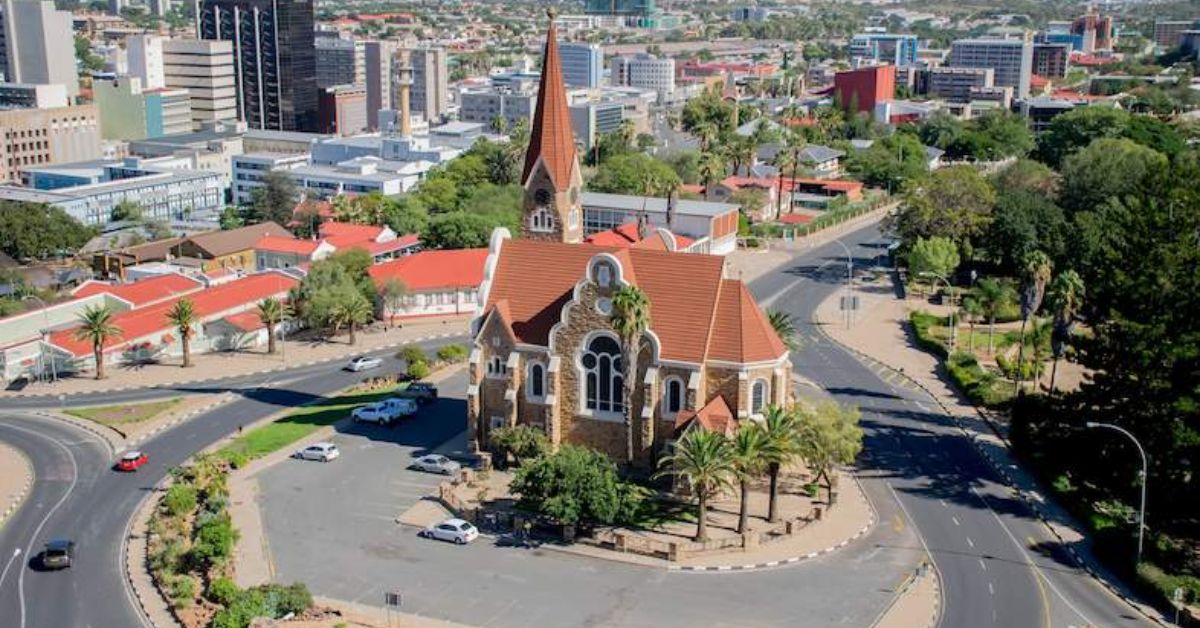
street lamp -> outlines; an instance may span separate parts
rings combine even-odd
[[[853,306],[853,270],[854,266],[852,253],[848,246],[839,239],[835,238],[832,241],[842,247],[846,254],[847,260],[846,293],[846,304],[845,308],[846,314],[846,328],[849,329],[851,323],[853,310],[849,309]]]
[[[1144,449],[1134,435],[1125,429],[1112,424],[1092,422],[1085,423],[1087,428],[1092,429],[1100,428],[1113,430],[1122,434],[1132,441],[1140,454],[1142,462],[1141,481],[1141,501],[1139,510],[1137,556],[1135,565],[1140,565],[1143,548],[1145,522],[1145,511],[1148,476],[1148,460]]]
[[[923,271],[917,274],[923,277],[932,277],[934,280],[934,289],[936,292],[937,280],[941,280],[946,283],[947,295],[949,296],[951,308],[949,317],[950,329],[949,344],[951,353],[955,350],[956,343],[957,327],[956,311],[954,307],[952,288],[950,281],[945,275],[932,271]]]
[[[39,353],[41,358],[43,373],[39,375],[44,378],[44,372],[47,352],[46,348],[49,343],[50,324],[48,314],[48,306],[40,297],[32,294],[23,297],[23,300],[30,300],[37,301],[42,312],[43,318],[43,328],[41,332],[42,342]],[[50,354],[49,359],[51,370],[51,381],[57,381],[57,372],[54,354]]]

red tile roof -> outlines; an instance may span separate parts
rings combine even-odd
[[[197,291],[204,287],[201,282],[177,273],[169,273],[126,284],[114,284],[97,281],[88,281],[82,284],[71,293],[74,298],[83,298],[97,294],[106,293],[129,302],[136,308],[179,295]]]
[[[815,216],[804,214],[787,214],[780,217],[778,221],[785,224],[805,224],[813,220]]]
[[[321,244],[319,241],[306,240],[276,236],[268,236],[260,239],[254,246],[254,250],[266,251],[278,253],[286,253],[303,256],[311,256]]]
[[[376,239],[384,231],[384,227],[332,221],[320,223],[318,230],[321,237],[327,239],[336,246],[333,238],[349,238],[345,242],[363,241]]]
[[[534,118],[521,181],[527,182],[539,158],[542,160],[555,188],[560,191],[568,189],[576,159],[575,139],[573,134],[558,48],[556,27],[553,18],[550,22],[545,45],[543,65]]]
[[[682,250],[693,243],[692,239],[665,231],[660,229],[650,228],[647,237],[643,239],[639,236],[636,222],[628,222],[610,230],[596,233],[585,238],[585,242],[593,245],[624,248],[634,247],[666,251]],[[671,238],[674,242],[668,242],[666,238]]]
[[[253,332],[266,327],[256,309],[250,310],[227,316],[222,319],[227,323],[245,333]]]
[[[762,328],[765,318],[740,281],[723,280],[723,259],[718,256],[599,246],[584,246],[516,239],[504,241],[488,295],[488,309],[506,300],[513,333],[522,342],[546,347],[552,326],[560,321],[562,307],[572,298],[575,285],[584,277],[587,264],[599,252],[610,252],[622,263],[624,278],[644,291],[650,302],[651,329],[661,342],[660,358],[697,363],[712,359],[749,362],[776,359],[784,355],[786,349],[770,327]]]
[[[370,267],[368,273],[379,287],[392,277],[402,281],[410,291],[430,291],[458,287],[478,287],[484,280],[484,266],[488,253],[488,249],[465,249],[461,250],[429,250],[402,257]]]
[[[675,424],[675,436],[681,436],[691,424],[697,423],[706,430],[718,432],[730,436],[737,428],[738,422],[732,411],[722,395],[717,395],[698,411],[682,411],[677,414]]]
[[[132,342],[160,332],[165,336],[173,332],[173,326],[166,320],[166,315],[176,302],[184,298],[191,300],[198,320],[205,321],[214,316],[240,307],[252,305],[268,297],[284,294],[299,283],[296,279],[283,273],[269,272],[249,276],[182,297],[177,297],[145,307],[120,313],[114,317],[113,324],[123,331],[121,337],[110,339],[105,346],[106,352],[123,347]],[[74,338],[77,327],[56,331],[50,337],[51,344],[69,352],[76,357],[85,357],[91,354],[90,343]]]

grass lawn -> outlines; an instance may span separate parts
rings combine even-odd
[[[370,392],[355,392],[329,398],[317,404],[301,408],[274,422],[248,431],[220,450],[219,455],[228,458],[256,459],[305,438],[322,427],[329,426],[348,416],[353,408],[387,398],[405,385],[401,385]]]
[[[168,400],[145,403],[127,404],[68,409],[64,413],[80,418],[111,426],[125,425],[147,421],[168,412],[183,402],[183,398],[173,398]]]

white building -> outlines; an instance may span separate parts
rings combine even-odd
[[[1033,62],[1033,46],[1030,41],[1014,38],[979,38],[957,40],[953,42],[946,64],[951,67],[990,68],[994,70],[994,86],[1013,88],[1015,97],[1023,98],[1029,96]]]
[[[219,40],[170,39],[162,42],[164,81],[168,88],[186,89],[190,99],[193,129],[199,129],[202,125],[216,121],[233,121],[237,119],[237,92],[232,42]]]
[[[166,87],[164,72],[164,38],[157,35],[141,34],[128,36],[125,41],[129,75],[140,78],[143,88],[147,90],[160,89]]]
[[[75,62],[73,22],[71,12],[56,10],[52,0],[0,0],[0,73],[9,82],[39,84],[63,84],[72,97],[80,93]]]
[[[307,165],[309,161],[309,155],[305,153],[247,153],[232,157],[232,175],[233,179],[232,194],[232,200],[235,204],[242,205],[248,204],[252,198],[252,191],[261,185],[262,178],[270,171],[279,170],[287,171]]]
[[[670,94],[675,91],[675,62],[673,58],[660,58],[647,54],[639,54],[632,56],[622,56],[614,57],[610,64],[610,83],[615,86],[629,86],[653,89],[664,95]]]
[[[599,88],[603,73],[603,52],[599,44],[585,43],[562,43],[559,48],[562,67],[563,80],[568,87],[587,88]]]

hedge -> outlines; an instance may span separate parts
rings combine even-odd
[[[948,348],[932,334],[932,327],[936,325],[945,325],[947,322],[945,318],[921,311],[915,311],[910,314],[910,319],[918,345],[923,349],[930,352],[939,357],[945,359],[949,357]]]

